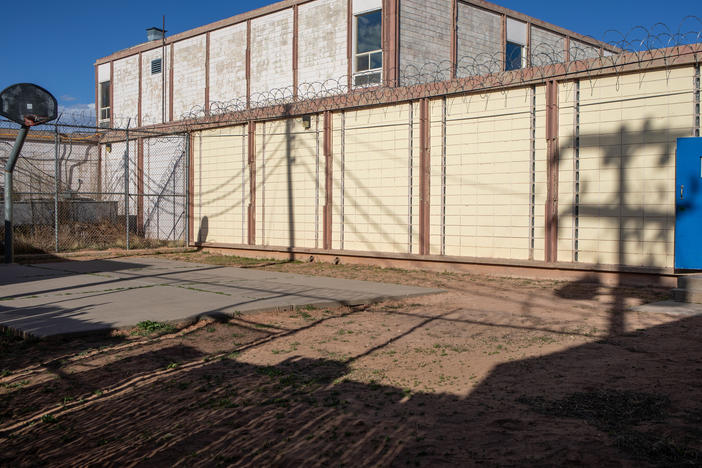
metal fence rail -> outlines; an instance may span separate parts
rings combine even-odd
[[[13,178],[13,191],[15,252],[19,254],[118,248],[130,249],[185,245],[187,232],[187,181],[185,135],[140,134],[136,138],[126,130],[111,130],[112,143],[100,143],[99,128],[58,124],[40,126],[30,132],[17,164]],[[18,125],[0,120],[0,162],[4,163],[11,151]]]

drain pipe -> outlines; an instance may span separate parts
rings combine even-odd
[[[5,263],[13,263],[13,228],[12,213],[13,209],[12,198],[12,174],[18,158],[24,144],[29,128],[28,126],[22,125],[17,135],[14,146],[5,166],[4,205],[4,220],[5,234],[4,239],[5,243],[4,256]]]

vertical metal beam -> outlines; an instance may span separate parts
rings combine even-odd
[[[320,135],[319,114],[315,114],[315,119],[315,248],[319,248],[319,231],[320,225],[319,221],[320,197],[319,195],[320,187]]]
[[[139,137],[137,139],[137,169],[136,173],[137,179],[137,224],[136,228],[138,233],[141,234],[144,232],[144,176],[143,172],[144,160],[144,143],[143,138]]]
[[[340,141],[340,203],[340,249],[344,251],[345,231],[345,133],[346,115],[345,111],[341,111],[341,118]]]
[[[246,105],[247,109],[251,109],[251,33],[252,29],[251,24],[251,20],[249,19],[246,24],[247,24],[246,47],[246,66],[245,70],[246,76]]]
[[[175,44],[171,43],[170,51],[169,70],[169,81],[168,85],[169,93],[169,121],[173,122],[174,116],[173,102],[174,100],[174,45]]]
[[[383,53],[383,72],[385,85],[389,87],[394,87],[398,86],[399,48],[399,9],[398,0],[383,0],[382,11],[382,26],[383,37],[382,41]]]
[[[130,246],[130,230],[129,215],[130,205],[129,200],[129,180],[130,182],[129,173],[129,129],[130,121],[128,121],[126,132],[126,137],[124,159],[124,194],[125,216],[125,239],[126,249],[129,250]]]
[[[451,33],[450,54],[451,68],[450,79],[455,79],[457,75],[458,47],[458,40],[457,36],[458,30],[458,4],[457,6],[458,0],[452,0],[452,26]]]
[[[408,253],[413,253],[413,217],[414,177],[414,167],[413,163],[414,153],[414,104],[411,100],[408,105],[409,106],[408,145],[409,149],[408,154],[408,219],[407,223],[408,231]]]
[[[185,243],[186,247],[190,246],[192,241],[193,219],[193,214],[194,210],[193,201],[194,194],[192,189],[193,179],[192,140],[192,136],[189,134],[185,134],[185,173],[186,181],[185,188],[186,192],[185,195],[186,205],[185,214],[186,218],[185,223]]]
[[[143,53],[139,52],[138,57],[139,64],[138,71],[139,74],[138,81],[137,112],[137,126],[141,128],[142,122],[142,86],[143,74],[142,67],[143,69],[142,60],[142,54]]]
[[[502,66],[501,71],[506,70],[507,61],[506,52],[506,46],[507,34],[506,30],[507,18],[504,13],[501,17],[501,43],[502,61],[501,59]]]
[[[248,154],[249,176],[249,193],[248,216],[248,244],[252,246],[256,244],[256,165],[256,122],[251,120],[248,124]]]
[[[552,263],[557,261],[558,223],[558,170],[559,164],[558,131],[559,114],[558,93],[558,82],[554,80],[549,80],[547,84],[546,127],[547,153],[547,197],[545,211],[545,261]]]
[[[574,133],[575,136],[574,141],[574,200],[573,225],[573,262],[579,262],[579,234],[580,190],[580,102],[581,84],[579,79],[574,82],[575,90]]]
[[[55,247],[55,251],[59,252],[59,208],[60,172],[59,156],[60,152],[60,136],[58,126],[57,124],[55,127],[55,172],[54,176],[55,180],[54,187],[55,191],[54,196],[54,225]]]
[[[527,36],[526,40],[527,44],[526,45],[527,49],[526,54],[527,67],[531,67],[532,65],[532,24],[531,22],[527,22]]]
[[[695,63],[694,88],[694,128],[693,135],[696,137],[700,137],[701,128],[700,128],[702,124],[701,119],[701,99],[700,95],[701,89],[701,72],[700,63]]]
[[[441,166],[441,251],[441,255],[446,255],[446,206],[447,184],[447,98],[444,96],[442,100],[442,143]]]
[[[247,233],[247,220],[248,216],[246,200],[246,169],[248,161],[247,134],[242,134],[241,161],[241,244],[244,244],[248,242]]]
[[[99,82],[99,72],[98,74],[99,65],[94,65],[95,85],[95,118],[96,116],[95,126],[98,127],[100,119],[100,109],[101,103],[100,105]]]
[[[110,127],[114,129],[114,112],[115,108],[114,103],[114,61],[110,61],[110,83],[109,87],[110,105]]]
[[[19,157],[27,135],[29,128],[23,125],[17,134],[13,148],[7,160],[5,168],[4,205],[5,248],[5,263],[13,263],[13,220],[12,185],[13,181],[12,176],[17,159]]]
[[[209,30],[206,34],[206,39],[205,68],[205,86],[204,95],[205,93],[204,102],[204,114],[209,116],[210,110],[210,34]]]
[[[419,224],[420,252],[421,255],[429,255],[430,251],[430,199],[431,143],[431,125],[430,102],[428,98],[425,98],[420,101],[420,208],[420,226]]]
[[[299,84],[298,79],[298,57],[299,41],[298,37],[299,29],[299,8],[297,4],[293,6],[293,32],[292,49],[293,95],[294,100],[298,100],[298,88]]]
[[[324,139],[323,146],[325,161],[325,201],[323,217],[323,248],[329,250],[332,248],[332,213],[333,191],[333,114],[329,111],[325,111],[323,124],[324,126]]]
[[[353,26],[354,22],[353,13],[352,0],[347,0],[347,81],[348,91],[353,90],[353,37],[354,39]]]
[[[535,236],[536,195],[536,87],[532,86],[530,92],[530,155],[529,172],[530,170],[529,202],[530,206],[529,211],[529,230],[528,259],[534,260]]]
[[[266,206],[265,202],[266,166],[266,124],[264,121],[261,125],[261,152],[260,156],[261,166],[261,182],[260,186],[261,210],[261,218],[260,222],[261,228],[261,245],[266,245],[265,224],[265,210]]]

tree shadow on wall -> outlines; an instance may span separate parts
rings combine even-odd
[[[571,216],[577,223],[574,228],[582,231],[583,220],[597,219],[603,232],[599,232],[596,239],[586,239],[592,242],[597,241],[599,251],[606,250],[599,243],[607,237],[607,232],[616,232],[615,245],[616,267],[644,267],[655,275],[649,276],[624,272],[616,272],[616,286],[610,307],[609,336],[617,336],[627,332],[626,317],[629,306],[626,286],[638,281],[651,287],[670,288],[654,273],[664,273],[664,268],[656,267],[661,262],[654,259],[654,252],[646,249],[652,244],[671,245],[675,226],[674,201],[670,196],[671,188],[674,194],[674,181],[659,178],[651,179],[657,174],[666,173],[667,168],[675,165],[675,147],[677,138],[690,136],[679,129],[657,128],[652,118],[645,120],[640,130],[634,130],[626,123],[621,123],[615,132],[605,136],[599,133],[581,134],[577,142],[575,137],[561,141],[560,151],[580,145],[580,173],[583,174],[583,161],[589,158],[587,152],[594,152],[601,161],[599,180],[581,176],[576,182],[579,186],[579,193],[573,201],[560,210],[561,215]],[[604,185],[603,191],[608,191],[610,182],[615,183],[610,197],[603,202],[589,202],[588,199],[596,199],[600,184]],[[641,165],[637,158],[652,159],[648,155],[653,147],[657,153],[654,167]],[[576,283],[581,284],[590,280],[597,283],[601,280],[594,274]],[[614,170],[615,176],[613,182],[601,171]],[[563,287],[565,292],[578,286],[572,283]],[[559,225],[559,233],[574,227]],[[673,251],[669,250],[664,255],[673,256]],[[649,203],[656,196],[657,203]],[[563,198],[558,201],[563,205]]]

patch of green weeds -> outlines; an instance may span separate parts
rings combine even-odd
[[[136,330],[131,333],[134,335],[147,336],[155,334],[163,334],[170,333],[176,330],[173,325],[163,322],[161,322],[148,320],[139,322],[136,326]]]
[[[44,423],[48,423],[52,424],[57,422],[57,418],[54,416],[50,414],[46,414],[41,417],[41,421]]]

